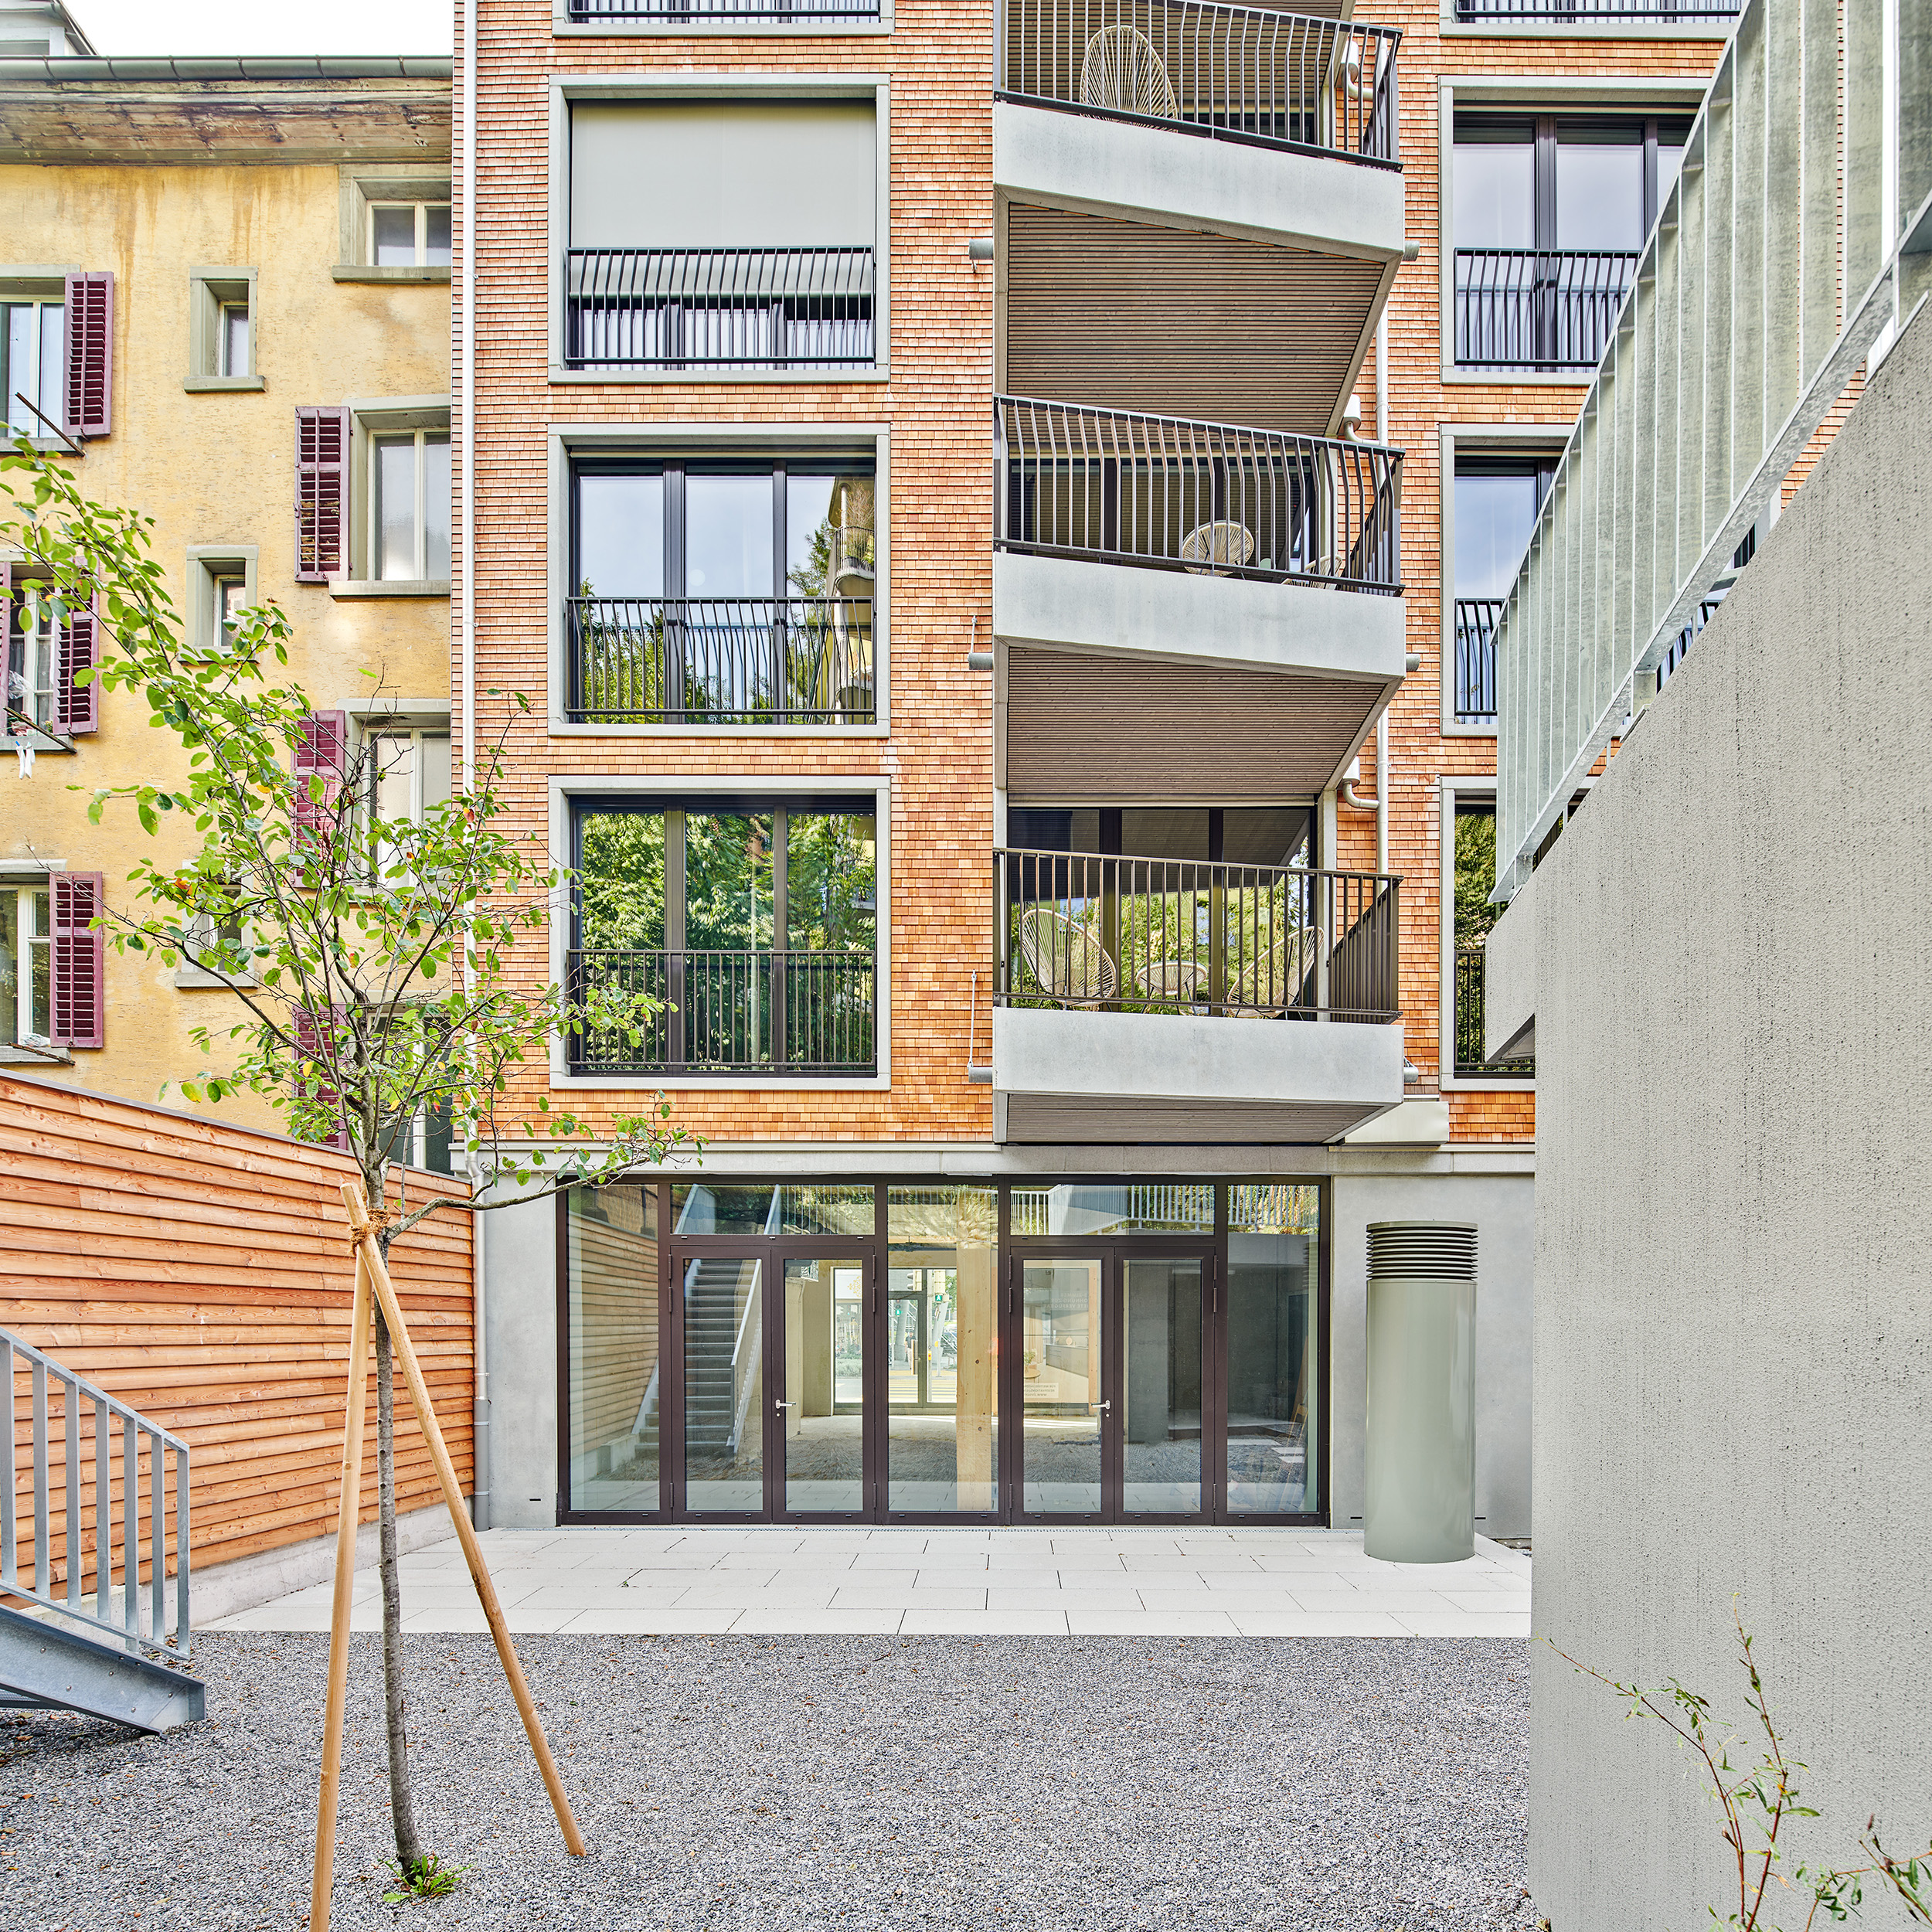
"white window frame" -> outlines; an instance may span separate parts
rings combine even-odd
[[[878,423],[748,423],[634,422],[553,423],[548,429],[549,484],[546,581],[550,734],[554,736],[805,739],[817,742],[886,737],[890,730],[891,515],[890,437],[888,426]],[[869,445],[874,465],[874,569],[872,634],[875,720],[870,725],[634,724],[572,722],[568,715],[568,639],[563,615],[564,600],[571,593],[572,460],[577,454],[662,456],[684,451],[706,456],[768,454],[781,460],[796,455],[849,454]]]
[[[44,1062],[55,1056],[65,1061],[66,1051],[52,1046],[50,1032],[34,1032],[32,1026],[32,980],[31,948],[49,948],[51,922],[51,879],[44,875],[32,879],[0,877],[0,890],[15,900],[16,931],[19,950],[15,957],[16,984],[13,1041],[0,1043],[0,1061],[14,1063]],[[46,900],[48,931],[37,931],[37,900]]]
[[[260,392],[267,383],[260,374],[258,270],[252,267],[198,267],[189,269],[189,370],[183,386],[189,393]],[[239,371],[226,366],[226,318],[237,307],[245,308],[247,315],[247,367]]]
[[[447,447],[451,443],[448,427],[399,429],[371,427],[366,437],[365,513],[367,519],[365,551],[370,582],[421,583],[450,581],[449,578],[432,579],[427,573],[427,468],[426,448],[428,440],[438,437]],[[413,449],[413,570],[402,579],[379,577],[382,527],[380,457],[383,449],[407,439]]]
[[[876,774],[776,777],[767,772],[690,777],[608,774],[552,776],[549,781],[550,850],[555,866],[568,867],[572,846],[572,817],[576,805],[607,797],[660,794],[699,804],[709,796],[784,803],[821,796],[871,795],[875,801],[875,1073],[869,1077],[798,1079],[783,1077],[572,1075],[562,1036],[553,1037],[549,1081],[552,1089],[651,1091],[660,1090],[781,1092],[868,1092],[890,1090],[891,1082],[892,937],[891,920],[892,781]],[[560,986],[564,982],[570,933],[568,887],[553,895],[549,920],[551,979]]]
[[[1494,808],[1497,784],[1494,777],[1458,774],[1439,780],[1440,917],[1439,920],[1438,1083],[1444,1091],[1535,1093],[1535,1077],[1489,1075],[1458,1077],[1455,1070],[1455,951],[1454,918],[1456,818],[1458,799],[1486,801]]]
[[[0,658],[0,675],[6,678],[6,708],[21,712],[31,719],[38,732],[54,740],[60,729],[54,716],[58,702],[57,666],[53,621],[50,611],[43,606],[28,655],[39,660],[34,668],[47,680],[43,685],[32,685],[23,692],[15,692],[12,687],[12,655],[15,638],[26,634],[16,625],[15,612],[26,610],[22,594],[35,587],[32,579],[24,582],[16,577],[7,608],[4,659]]]
[[[372,267],[450,267],[450,263],[431,264],[428,260],[428,211],[434,207],[453,210],[453,200],[447,189],[441,196],[385,198],[379,192],[369,195],[364,202],[366,221],[362,254],[364,265]],[[414,234],[413,262],[408,264],[379,264],[376,260],[376,219],[379,211],[405,208],[412,211]]]
[[[379,437],[407,431],[423,431],[447,435],[451,434],[451,398],[443,396],[351,399],[346,403],[351,423],[348,574],[328,585],[332,597],[342,600],[390,597],[447,598],[451,594],[451,579],[382,580],[372,575],[376,552],[375,533],[374,440]],[[454,440],[452,437],[452,525],[454,522]],[[418,461],[419,509],[423,466]],[[424,528],[419,515],[418,543],[424,542]]]
[[[1444,386],[1508,390],[1543,388],[1576,391],[1572,417],[1580,407],[1595,371],[1542,371],[1464,367],[1455,361],[1454,189],[1454,117],[1458,109],[1492,108],[1518,114],[1597,108],[1632,114],[1648,107],[1659,112],[1695,114],[1707,91],[1708,80],[1672,76],[1644,77],[1608,77],[1580,83],[1573,73],[1533,75],[1445,74],[1437,77],[1439,151],[1437,220],[1440,315],[1444,318],[1440,335],[1440,379]],[[1721,40],[1728,37],[1724,34],[1679,36]]]
[[[451,744],[451,735],[447,723],[430,727],[372,719],[363,723],[362,734],[365,747],[372,751],[367,775],[370,794],[366,803],[372,817],[375,814],[376,789],[380,779],[379,752],[374,749],[379,740],[407,740],[410,746],[410,794],[407,809],[408,822],[420,825],[424,815],[423,746],[427,740]],[[452,789],[455,768],[452,762]]]
[[[1440,730],[1444,736],[1495,742],[1496,727],[1469,724],[1457,719],[1454,699],[1455,587],[1454,478],[1457,459],[1461,454],[1520,455],[1549,449],[1561,453],[1572,429],[1569,423],[1546,420],[1523,423],[1445,422],[1439,425],[1440,464],[1438,472],[1440,549]]]
[[[835,369],[708,369],[696,373],[706,384],[813,384],[824,388],[889,380],[891,216],[890,77],[880,73],[707,73],[685,70],[658,75],[617,74],[553,77],[551,81],[549,167],[549,381],[553,384],[636,385],[692,383],[693,371],[569,368],[565,366],[564,264],[570,229],[571,107],[577,102],[866,100],[874,106],[876,172],[873,247],[873,362],[868,366]]]
[[[24,410],[22,429],[38,447],[53,451],[68,447],[58,428],[65,423],[65,299],[66,274],[82,271],[47,267],[0,267],[0,305],[33,305],[41,311],[50,307],[62,310],[61,333],[63,368],[52,407],[46,411],[55,426],[51,427]],[[15,393],[24,387],[5,354],[0,354],[0,362],[7,365],[4,401],[0,403],[0,422],[9,440],[18,432],[12,427]],[[35,383],[31,393],[44,396],[45,385],[41,382],[41,354],[46,342],[44,318],[37,320],[33,332],[35,351]]]

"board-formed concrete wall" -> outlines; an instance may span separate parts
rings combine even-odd
[[[1743,1685],[1730,1625],[1733,1592],[1753,1631],[1770,1698],[1824,1820],[1795,1834],[1795,1849],[1849,1853],[1869,1812],[1903,1849],[1932,1828],[1932,321],[1920,318],[1879,369],[1842,431],[1536,876],[1536,1632],[1614,1676],[1681,1679],[1741,1716]],[[1646,1932],[1702,1923],[1722,1884],[1717,1815],[1670,1740],[1539,1645],[1533,1654],[1531,1885],[1555,1932]],[[1864,1923],[1905,1923],[1882,1905]]]

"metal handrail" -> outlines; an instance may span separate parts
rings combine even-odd
[[[1301,580],[1354,590],[1394,594],[1401,590],[1400,529],[1402,451],[1382,445],[1009,396],[995,398],[997,548],[1271,581]]]
[[[876,716],[872,599],[815,596],[777,599],[569,598],[565,604],[569,652],[567,709],[573,722],[692,723],[716,724],[870,724]]]
[[[1505,600],[1456,598],[1454,601],[1454,714],[1458,723],[1469,724],[1494,723],[1495,716],[1495,634]]]
[[[592,985],[648,995],[658,1002],[658,1010],[641,1024],[641,1039],[577,1029],[568,1036],[570,1063],[574,1073],[706,1073],[752,1070],[770,1076],[864,1075],[876,1070],[876,957],[872,951],[591,948],[573,948],[566,956],[566,984],[573,1005],[580,1009]]]
[[[993,851],[995,1005],[1099,1011],[1381,1022],[1396,1018],[1400,1008],[1400,876],[1314,869],[998,848]]]
[[[1390,166],[1398,165],[1396,61],[1400,30],[1216,0],[1007,0],[1001,73],[1002,93],[1017,100],[1165,125],[1215,138],[1312,151]]]
[[[1480,943],[1455,947],[1453,1017],[1455,1074],[1459,1077],[1533,1077],[1534,1060],[1526,1056],[1488,1062],[1485,1058],[1486,950]]]
[[[11,1333],[0,1329],[0,1367],[9,1391],[14,1458],[13,1478],[0,1497],[0,1594],[20,1598],[114,1638],[136,1655],[145,1645],[179,1663],[190,1657],[189,1444]],[[57,1389],[63,1432],[64,1498],[60,1514],[63,1561],[54,1560],[51,1393]],[[17,1515],[22,1447],[31,1447],[32,1509],[31,1577],[21,1574]],[[147,1630],[141,1628],[143,1440],[149,1473],[147,1524],[151,1575]],[[167,1615],[167,1454],[174,1454],[175,1581],[172,1624]],[[30,1444],[22,1445],[14,1419],[17,1407],[16,1379],[24,1368],[30,1376]],[[92,1436],[94,1481],[91,1510],[86,1495],[82,1443],[87,1433]],[[91,1539],[95,1587],[90,1596],[83,1588]],[[65,1595],[56,1594],[57,1571],[64,1572]],[[121,1585],[116,1590],[117,1545]]]
[[[1739,10],[1737,0],[1728,5],[1713,0],[1709,5],[1674,4],[1672,0],[1456,0],[1456,17],[1461,22],[1496,19],[1550,22],[1626,21],[1662,25],[1733,19]]]
[[[1611,337],[1639,257],[1637,250],[1458,248],[1454,253],[1454,336],[1456,362],[1463,366],[1594,369]]]
[[[570,367],[838,367],[869,366],[875,360],[873,251],[869,245],[849,247],[689,249],[572,248],[565,255],[565,362]]]

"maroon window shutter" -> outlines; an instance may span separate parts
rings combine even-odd
[[[345,576],[349,418],[346,407],[298,406],[297,495],[296,498],[297,581],[320,583]]]
[[[110,272],[98,271],[70,274],[65,278],[66,427],[71,436],[105,437],[111,426],[114,277]]]
[[[308,714],[302,721],[294,753],[294,768],[296,781],[293,819],[297,831],[323,834],[333,826],[346,762],[348,720],[343,710],[332,710]],[[310,780],[317,773],[323,777],[322,796],[318,800]]]
[[[97,617],[92,608],[69,610],[60,617],[56,633],[56,726],[58,730],[70,736],[95,732],[98,717],[98,682],[77,682],[77,674],[95,665],[98,661]]]
[[[321,1033],[311,1009],[296,1009],[294,1014],[298,1051],[304,1059],[315,1060],[320,1058],[323,1045]],[[298,1091],[304,1097],[312,1097],[323,1105],[338,1108],[339,1094],[335,1089],[325,1084],[318,1085],[311,1097],[307,1080],[298,1081]],[[338,1119],[334,1131],[321,1143],[345,1151],[348,1150],[348,1137]]]
[[[56,872],[50,876],[52,917],[49,938],[49,968],[52,1043],[75,1049],[100,1049],[104,1046],[104,930],[93,928],[104,908],[104,875]]]

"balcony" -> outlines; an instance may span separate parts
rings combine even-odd
[[[1456,18],[1461,22],[1536,23],[1556,28],[1573,24],[1626,24],[1642,28],[1728,23],[1736,17],[1738,5],[1670,5],[1668,0],[1575,0],[1570,5],[1561,0],[1456,0]]]
[[[662,1004],[637,1041],[614,1034],[575,1032],[568,1038],[568,1062],[573,1074],[607,1076],[741,1075],[755,1078],[865,1077],[876,1073],[875,959],[870,951],[575,950],[568,954],[566,985],[577,1006],[593,988],[651,995]]]
[[[868,247],[774,249],[570,249],[566,257],[565,363],[570,368],[674,371],[714,369],[834,369],[873,366],[873,251]]]
[[[1458,248],[1454,254],[1455,359],[1458,366],[1541,371],[1594,371],[1614,332],[1616,320],[1639,259],[1637,251]]]
[[[999,783],[1043,798],[1186,796],[1199,791],[1200,747],[1211,742],[1229,797],[1320,792],[1335,780],[1403,675],[1406,648],[1400,575],[1400,452],[1380,446],[1003,397],[995,408],[996,510],[993,629],[999,647],[995,757]]]
[[[1398,957],[1400,880],[1392,876],[1169,859],[1002,849],[994,853],[995,961],[993,1066],[997,1134],[1010,1141],[1325,1141],[1347,1132],[1400,1103],[1403,1093]]]
[[[1534,1059],[1524,1057],[1499,1059],[1492,1063],[1485,1059],[1485,1022],[1486,951],[1483,944],[1457,946],[1454,957],[1454,1066],[1458,1078],[1533,1077]]]
[[[787,599],[627,599],[572,597],[566,604],[569,717],[574,723],[626,725],[792,726],[848,726],[872,724],[876,719],[872,599],[825,597]]]
[[[672,26],[732,26],[740,23],[770,24],[872,22],[880,17],[876,0],[841,4],[839,0],[805,0],[805,4],[717,4],[715,0],[692,0],[690,4],[638,4],[636,0],[570,0],[567,15],[573,23],[641,22]]]

